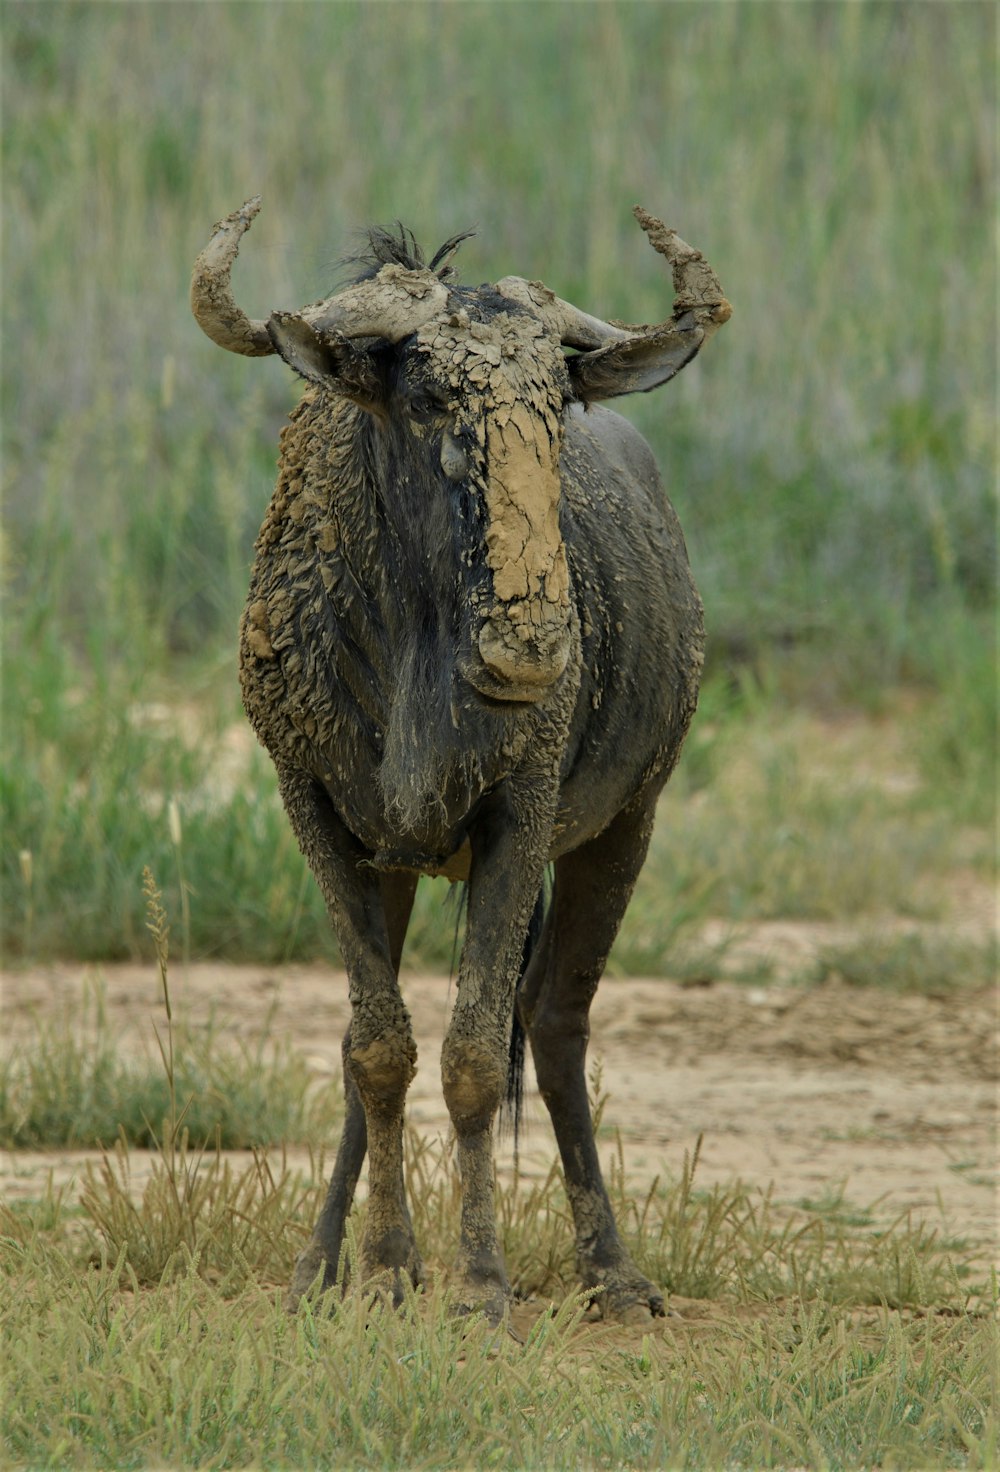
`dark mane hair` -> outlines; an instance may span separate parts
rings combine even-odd
[[[398,264],[409,270],[432,270],[443,282],[452,279],[456,272],[450,260],[463,241],[475,235],[475,228],[455,234],[444,242],[428,263],[412,232],[398,220],[394,229],[371,225],[366,233],[366,248],[343,259],[341,266],[350,273],[348,279],[351,284],[373,278],[385,264]]]

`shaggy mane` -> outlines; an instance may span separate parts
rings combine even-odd
[[[366,233],[367,245],[365,249],[344,259],[342,265],[351,271],[350,281],[354,283],[373,278],[385,264],[398,264],[409,270],[432,270],[443,281],[452,280],[456,273],[450,259],[465,240],[475,235],[475,229],[470,229],[452,236],[443,243],[428,263],[422,249],[409,229],[397,220],[394,229],[371,225]]]

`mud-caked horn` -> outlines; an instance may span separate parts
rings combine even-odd
[[[497,290],[503,295],[526,306],[542,319],[550,333],[566,346],[581,350],[593,350],[611,342],[624,340],[630,335],[627,330],[593,316],[559,298],[543,283],[509,275],[497,282]]]
[[[232,352],[248,356],[268,356],[276,351],[268,332],[267,321],[250,319],[234,300],[231,287],[231,271],[239,250],[240,241],[259,211],[262,199],[257,195],[215,225],[211,238],[196,260],[192,276],[190,294],[192,312],[204,332],[216,344]]]
[[[448,302],[448,290],[439,278],[429,269],[414,270],[395,263],[384,264],[375,276],[347,288],[343,291],[303,309],[300,315],[317,333],[334,333],[347,338],[372,337],[391,343],[398,343],[445,310]]]
[[[633,214],[655,250],[662,255],[671,267],[675,294],[672,316],[663,327],[671,323],[680,330],[696,326],[704,333],[703,342],[732,316],[732,307],[724,295],[717,275],[701,253],[684,242],[674,230],[638,205],[633,208]]]
[[[414,332],[447,306],[447,289],[433,270],[413,270],[391,263],[384,266],[376,276],[308,306],[293,316],[319,337],[374,338],[395,343]],[[222,348],[247,356],[265,356],[280,351],[280,342],[289,314],[275,313],[267,320],[253,320],[238,306],[232,294],[231,274],[242,238],[259,211],[262,200],[257,195],[215,225],[211,239],[196,259],[191,284],[191,305],[194,316],[208,337]]]
[[[640,325],[604,321],[555,296],[544,284],[507,276],[496,285],[503,294],[534,311],[564,346],[577,350],[567,365],[577,393],[585,400],[608,398],[651,389],[669,380],[693,358],[716,329],[729,319],[732,309],[711,266],[672,229],[638,205],[632,212],[653,246],[671,266],[675,296],[671,318],[657,325]]]

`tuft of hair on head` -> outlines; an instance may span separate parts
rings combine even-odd
[[[448,238],[436,252],[429,265],[429,269],[435,272],[442,281],[452,279],[456,273],[454,266],[450,263],[452,258],[462,243],[476,234],[476,228],[472,227]]]
[[[456,271],[450,261],[461,244],[476,233],[474,228],[450,236],[428,262],[412,231],[397,220],[394,228],[370,226],[365,233],[366,248],[343,259],[340,265],[351,270],[353,282],[357,282],[372,278],[385,264],[397,264],[408,270],[432,270],[443,282],[452,279]]]

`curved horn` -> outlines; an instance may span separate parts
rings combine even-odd
[[[215,225],[212,238],[196,259],[191,282],[190,297],[192,312],[205,334],[218,345],[232,352],[248,356],[267,356],[275,353],[266,322],[250,319],[236,303],[232,293],[230,277],[241,239],[260,209],[261,197],[256,196]]]
[[[671,319],[680,330],[688,330],[695,325],[703,331],[705,340],[732,316],[732,306],[724,296],[718,277],[700,252],[686,244],[673,229],[638,205],[633,208],[633,214],[655,250],[671,264],[675,297]],[[686,320],[688,312],[692,314],[693,321]]]
[[[564,345],[583,350],[591,350],[632,336],[630,332],[590,315],[558,297],[543,283],[509,275],[495,284],[501,294],[526,306],[542,318],[550,332]]]
[[[612,323],[596,318],[558,297],[542,283],[512,276],[498,281],[497,288],[502,294],[525,305],[538,314],[563,345],[587,352],[655,333],[661,336],[672,327],[681,332],[700,328],[702,342],[731,315],[732,308],[724,296],[718,278],[699,252],[690,247],[669,227],[637,205],[632,212],[653,246],[671,264],[675,294],[672,317],[655,326]]]
[[[376,276],[358,283],[333,296],[303,309],[300,315],[316,332],[337,333],[345,338],[373,337],[395,344],[415,332],[430,319],[446,310],[448,302],[448,289],[433,271],[428,269],[416,270],[393,263],[383,265]]]

